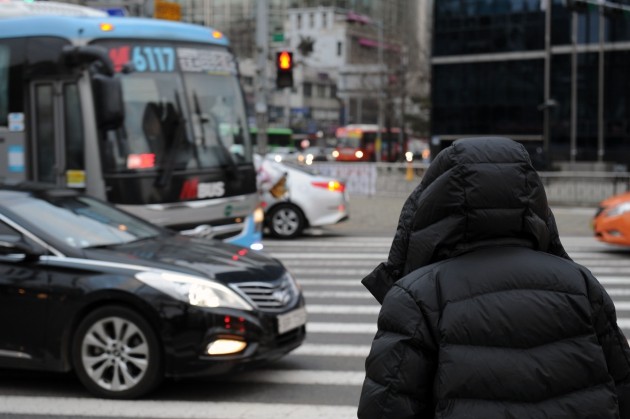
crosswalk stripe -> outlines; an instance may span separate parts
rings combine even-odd
[[[333,279],[311,278],[303,278],[297,277],[297,281],[299,285],[318,286],[324,286],[329,287],[331,286],[335,287],[337,286],[342,287],[348,286],[352,287],[356,286],[360,286],[364,288],[363,284],[360,282],[362,278],[350,279]]]
[[[140,400],[128,401],[82,398],[13,396],[0,396],[0,404],[2,412],[15,415],[39,415],[68,417],[75,416],[123,418],[132,417],[142,417],[184,419],[206,419],[210,417],[225,419],[262,419],[286,417],[305,419],[325,419],[356,418],[357,406],[345,406],[269,403],[219,402]]]
[[[381,306],[376,304],[372,305],[350,305],[344,304],[340,305],[330,304],[325,305],[311,304],[306,303],[306,307],[307,313],[312,314],[342,314],[340,315],[349,314],[378,314],[380,310]]]
[[[308,321],[306,326],[307,334],[359,334],[374,335],[377,330],[376,322],[372,323],[341,323],[319,322],[312,322]],[[630,329],[630,318],[622,317],[618,317],[617,324],[622,329]]]
[[[597,278],[599,282],[603,285],[630,285],[630,276],[598,276]]]
[[[379,262],[374,259],[359,259],[337,260],[333,261],[312,259],[313,260],[288,260],[279,258],[283,263],[283,264],[291,269],[295,267],[301,267],[306,268],[311,267],[316,268],[333,266],[339,269],[345,269],[354,267],[358,267],[362,268],[367,267],[375,268]]]
[[[336,371],[314,370],[281,370],[261,369],[244,372],[236,375],[221,378],[221,382],[236,382],[282,384],[323,385],[361,386],[365,377],[365,373],[356,371]]]
[[[626,288],[606,288],[607,293],[612,297],[621,297],[630,296],[630,289]],[[331,298],[336,298],[334,297],[328,297]]]
[[[338,279],[310,277],[303,277],[297,276],[297,282],[304,286],[315,286],[338,287],[353,287],[357,286],[365,289],[361,281],[364,277],[358,277],[355,279]],[[601,275],[603,276],[595,276],[601,284],[605,286],[610,285],[630,285],[630,276],[627,277],[623,276],[609,276]]]
[[[367,290],[363,291],[311,291],[307,290],[303,291],[304,295],[307,299],[312,298],[316,298],[349,299],[370,299],[374,300],[374,298]]]
[[[315,334],[319,333],[340,334],[367,334],[372,335],[376,333],[377,329],[376,322],[370,323],[342,323],[320,322],[314,322],[308,321],[306,325],[307,334],[311,333]]]
[[[628,318],[618,317],[617,322],[619,328],[624,329],[630,329],[630,318]]]
[[[358,277],[362,278],[372,271],[376,266],[371,265],[364,269],[340,269],[336,267],[326,268],[290,268],[291,273],[294,275],[312,275],[335,276],[349,276]]]
[[[318,259],[331,260],[343,259],[345,260],[352,259],[387,260],[388,253],[384,253],[333,253],[282,253],[272,252],[272,256],[284,261],[289,259],[306,260]]]
[[[370,345],[352,345],[330,344],[318,344],[306,343],[303,344],[295,350],[291,352],[289,356],[293,355],[306,356],[324,356],[329,357],[333,356],[348,357],[353,357],[366,358],[370,350]]]

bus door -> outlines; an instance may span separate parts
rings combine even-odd
[[[30,178],[35,181],[49,183],[62,187],[85,188],[84,142],[82,116],[78,86],[75,80],[43,80],[32,82],[30,90],[31,99],[30,154]]]

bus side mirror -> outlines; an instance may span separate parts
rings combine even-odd
[[[99,129],[110,130],[114,130],[119,128],[123,125],[124,119],[124,106],[121,81],[118,78],[101,74],[94,74],[92,80],[92,87],[94,99],[97,124]]]

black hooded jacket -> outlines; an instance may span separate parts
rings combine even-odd
[[[380,265],[362,281],[382,305],[378,320],[378,330],[366,363],[366,375],[358,410],[358,418],[583,419],[630,418],[630,350],[626,339],[616,324],[615,307],[604,289],[586,268],[572,261],[563,249],[542,183],[523,146],[507,138],[475,138],[455,141],[452,146],[438,154],[418,186],[405,202],[387,262]]]

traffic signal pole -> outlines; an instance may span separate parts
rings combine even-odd
[[[268,0],[256,0],[256,51],[257,55],[255,105],[257,133],[257,152],[263,155],[267,153],[268,144],[267,139],[268,115],[267,96],[268,98],[267,79],[267,62],[269,53],[268,10]]]

